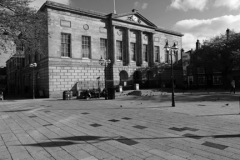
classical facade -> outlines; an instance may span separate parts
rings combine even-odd
[[[164,48],[166,41],[171,45],[175,42],[179,48],[172,57],[176,63],[181,55],[182,41],[182,34],[177,32],[157,27],[154,23],[151,22],[135,10],[129,13],[119,14],[107,14],[83,9],[79,9],[54,2],[48,1],[40,9],[48,14],[48,28],[49,34],[47,47],[49,51],[43,56],[37,56],[25,55],[25,65],[23,77],[24,84],[28,88],[32,88],[31,77],[37,77],[34,84],[37,89],[36,93],[40,90],[47,97],[61,97],[64,90],[71,90],[104,87],[104,81],[106,76],[107,83],[107,87],[113,88],[120,84],[129,86],[135,83],[140,83],[140,88],[146,86],[147,81],[150,86],[154,83],[149,83],[152,79],[156,81],[156,85],[160,85],[158,81],[161,73],[154,67],[161,63],[169,63],[170,58],[170,54],[166,52]],[[98,63],[101,57],[105,59],[110,59],[111,63],[106,68]],[[34,62],[38,64],[35,70],[35,76],[31,76],[32,70],[28,65]],[[180,76],[175,78],[176,84],[182,83],[181,73]],[[170,75],[165,76],[166,83],[169,82]],[[164,75],[162,79],[164,82]]]

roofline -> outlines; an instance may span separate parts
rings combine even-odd
[[[147,26],[133,22],[129,21],[127,21],[120,19],[112,18],[113,20],[122,22],[130,24],[132,24],[143,27],[148,28],[154,29],[154,31],[156,27],[152,26]]]
[[[109,17],[108,16],[112,14],[114,16],[112,17],[115,21],[116,20],[122,21],[118,19],[115,18],[127,15],[131,15],[136,14],[149,23],[149,24],[153,26],[150,26],[141,25],[139,26],[143,26],[148,28],[152,28],[156,30],[154,31],[159,31],[165,33],[172,34],[170,35],[182,36],[180,37],[184,36],[182,33],[174,31],[161,28],[159,28],[154,24],[147,19],[139,13],[137,12],[132,12],[120,14],[115,14],[111,13],[109,14],[101,12],[94,11],[92,10],[88,10],[80,8],[75,8],[71,6],[55,2],[51,1],[46,1],[41,7],[39,10],[42,10],[47,7],[62,10],[78,13],[85,14],[83,15],[88,15],[94,17],[101,18],[105,19]],[[132,23],[130,24],[134,24],[136,23]],[[135,24],[138,25],[140,24]],[[124,22],[126,22],[125,20]]]
[[[156,28],[156,31],[158,31],[170,34],[178,36],[182,36],[181,37],[185,35],[179,32],[174,31],[161,28]]]
[[[108,14],[106,13],[99,12],[91,10],[84,9],[80,8],[76,8],[71,6],[59,3],[50,1],[46,1],[41,7],[39,10],[42,10],[47,7],[58,9],[62,10],[69,11],[77,13],[79,13],[92,16],[100,18],[106,18]]]

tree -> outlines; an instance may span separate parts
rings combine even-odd
[[[240,33],[236,33],[232,30],[229,35],[223,35],[217,36],[213,38],[208,41],[204,41],[204,42],[201,48],[195,51],[194,56],[194,61],[196,66],[204,68],[206,72],[206,70],[218,71],[222,73],[223,83],[224,86],[227,86],[229,82],[228,79],[228,75],[231,74],[231,73],[234,68],[238,68],[240,63],[240,45],[239,47],[240,41]]]
[[[29,6],[29,5],[32,0],[0,0],[0,40],[1,38],[0,45],[0,49],[5,50],[5,51],[9,48],[13,48],[17,46],[21,46],[32,54],[42,54],[46,53],[44,50],[43,44],[46,44],[48,36],[47,25],[47,14],[43,11],[37,11]]]

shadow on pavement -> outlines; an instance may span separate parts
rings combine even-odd
[[[239,95],[227,94],[177,94],[179,95],[175,95],[175,101],[186,102],[217,102],[226,101],[239,101]],[[167,102],[171,100],[171,94],[163,95],[151,95],[133,96],[123,96],[115,100],[127,101],[131,100],[135,100],[150,101],[159,103],[160,102]]]
[[[214,115],[198,115],[194,117],[207,117],[210,116],[208,117],[213,116],[223,116],[236,115],[240,115],[240,114],[218,114]]]
[[[115,140],[119,142],[127,144],[129,142],[137,142],[132,140],[146,140],[165,139],[188,138],[199,139],[208,137],[215,138],[239,138],[240,136],[240,134],[235,134],[227,135],[229,134],[223,135],[210,135],[204,136],[189,134],[185,134],[185,136],[171,137],[158,137],[140,138],[131,138],[131,139],[124,137],[118,136],[120,137],[108,137],[90,136],[75,136],[71,137],[55,138],[61,140],[67,140],[65,141],[55,141],[36,143],[32,144],[28,144],[16,145],[17,146],[24,146],[43,147],[56,147],[67,146],[76,144],[80,144],[75,142],[77,141],[80,141],[90,143],[97,143],[105,141]]]
[[[24,109],[22,110],[15,110],[3,111],[0,112],[4,112],[9,113],[14,112],[20,112],[29,111],[33,109]]]
[[[51,142],[44,142],[31,144],[27,144],[17,145],[20,146],[26,146],[41,147],[58,147],[72,145],[76,144],[76,143],[68,141],[53,141]]]

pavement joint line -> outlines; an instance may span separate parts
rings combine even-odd
[[[205,153],[212,157],[222,156],[227,158],[234,159],[234,156],[230,157],[230,155],[236,154],[240,156],[240,143],[237,139],[239,135],[233,133],[239,133],[237,128],[239,120],[237,116],[231,117],[222,115],[216,116],[197,117],[192,113],[195,113],[187,108],[192,104],[184,104],[180,105],[178,101],[179,106],[173,109],[150,110],[143,110],[139,109],[135,106],[130,110],[123,109],[113,110],[101,110],[101,106],[100,104],[99,109],[90,111],[91,116],[87,116],[81,115],[81,111],[73,110],[64,110],[60,111],[64,106],[72,104],[72,107],[66,106],[69,108],[74,108],[78,102],[69,101],[69,104],[55,101],[53,102],[49,101],[47,105],[50,105],[54,103],[52,113],[48,114],[39,111],[35,112],[38,118],[25,118],[24,116],[29,115],[24,112],[10,113],[3,113],[10,116],[6,119],[0,119],[0,121],[7,120],[6,122],[12,122],[8,120],[14,120],[21,128],[24,122],[20,121],[17,117],[21,118],[31,125],[33,127],[37,125],[34,129],[44,133],[44,128],[49,128],[47,126],[41,128],[42,125],[50,123],[54,124],[52,127],[48,126],[52,129],[57,127],[69,134],[72,132],[73,134],[86,133],[99,135],[110,134],[118,134],[129,139],[135,140],[139,143],[130,147],[138,149],[139,144],[147,145],[153,149],[157,149],[159,146],[159,150],[165,151],[165,149],[169,149],[168,146],[160,148],[162,142],[173,144],[184,144],[197,150],[185,150],[188,152],[192,152],[200,156]],[[196,140],[187,138],[182,139],[182,133],[169,130],[169,128],[175,126],[181,129],[185,129],[184,134],[194,132],[194,135],[205,135],[203,139],[204,141],[197,142]],[[223,153],[219,152],[215,148],[201,145],[205,142],[208,142],[216,144],[225,144],[229,147],[225,149]],[[129,121],[124,121],[122,120],[117,123],[105,122],[111,119],[121,119],[124,117],[129,117],[134,118]],[[84,109],[90,106],[87,110],[89,110],[95,103],[90,101],[87,103],[81,102],[82,106],[77,106]],[[207,108],[209,113],[219,112],[213,109],[218,107],[217,105],[209,103],[209,109]],[[148,126],[144,131],[131,129],[134,125]],[[90,128],[89,124],[93,123],[99,123],[105,125],[98,128]],[[12,130],[11,132],[15,134],[15,126],[18,127],[13,123],[5,123],[5,125],[10,126]],[[202,106],[193,105],[190,107],[198,109],[194,112],[202,111],[195,107],[200,107]],[[78,123],[77,133],[73,130],[76,125],[71,123]],[[164,135],[173,134],[173,136],[168,138]],[[109,140],[115,141],[113,137],[109,136]],[[124,151],[131,154],[130,150],[125,149]],[[124,149],[121,144],[118,149]],[[105,141],[101,141],[98,143],[107,143]],[[234,102],[231,105],[234,110]],[[174,114],[174,110],[180,110]],[[58,123],[58,121],[64,119],[64,121]],[[233,147],[236,150],[228,150]],[[174,155],[178,156],[177,151]],[[185,112],[189,114],[181,114]],[[92,145],[92,143],[86,142]],[[75,144],[69,146],[75,146]],[[146,149],[142,148],[140,149],[144,150]],[[57,131],[53,133],[58,133]]]

